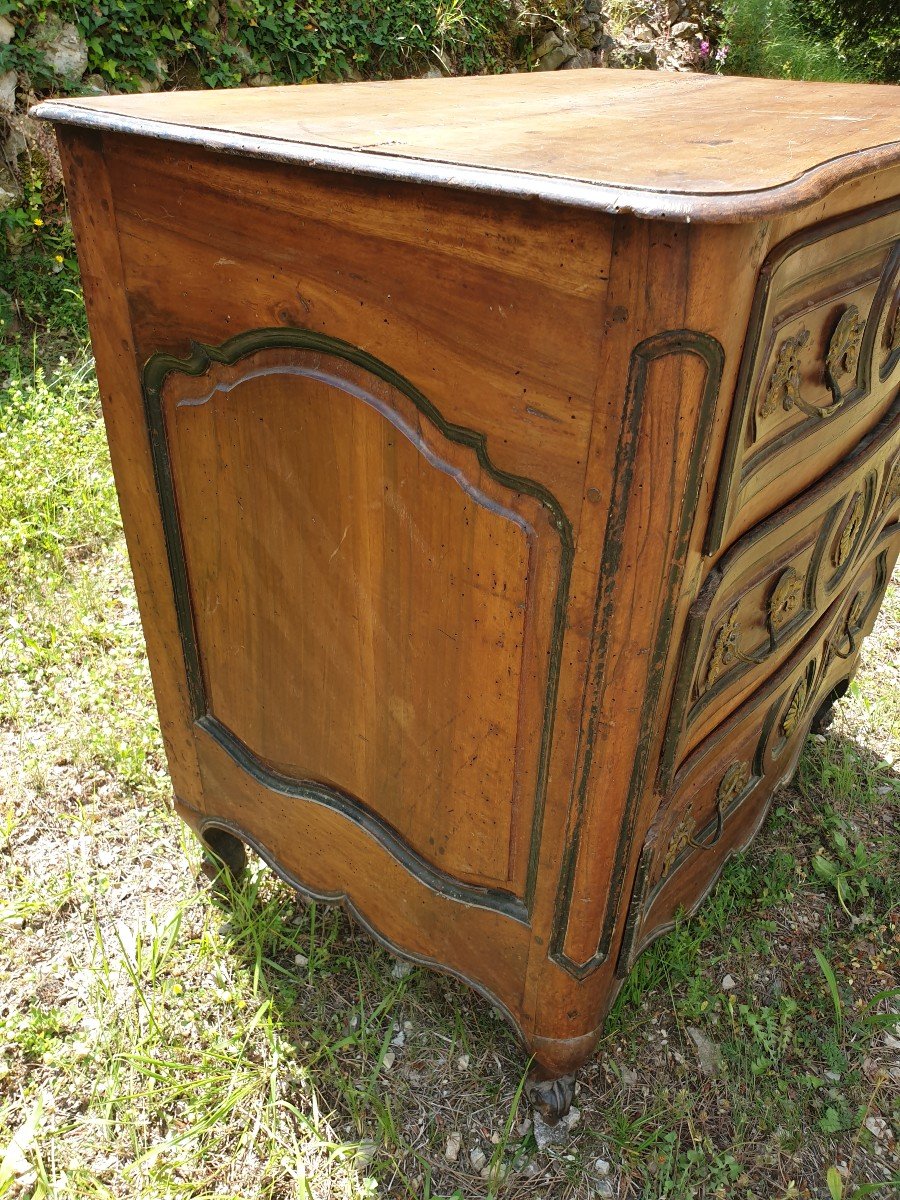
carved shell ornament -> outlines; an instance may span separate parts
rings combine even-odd
[[[841,531],[840,536],[832,551],[832,562],[835,568],[842,566],[847,560],[853,548],[862,524],[864,512],[864,502],[861,494],[857,493],[849,510]]]
[[[773,634],[779,632],[798,611],[802,602],[803,583],[802,578],[794,568],[788,567],[780,576],[771,592],[768,603],[768,616]]]
[[[810,332],[804,325],[797,334],[785,338],[780,344],[767,389],[760,408],[760,417],[769,417],[781,406],[786,411],[796,408],[807,415],[825,419],[837,412],[846,399],[840,381],[845,375],[855,379],[865,324],[856,305],[849,305],[841,315],[830,337],[824,363],[825,382],[832,394],[832,403],[821,407],[811,404],[802,397],[801,388],[800,352],[810,339]]]
[[[795,732],[799,724],[807,703],[809,692],[809,683],[805,675],[795,688],[781,722],[781,733],[786,740]]]

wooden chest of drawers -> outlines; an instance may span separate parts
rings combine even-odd
[[[806,731],[846,687],[900,548],[900,103],[895,89],[585,70],[552,75],[108,98],[45,104],[37,112],[58,122],[109,436],[178,810],[217,854],[237,866],[243,841],[309,895],[339,902],[396,951],[466,979],[505,1011],[535,1060],[536,1083],[569,1075],[592,1050],[623,973],[680,908],[699,904],[725,862],[758,828],[774,788],[792,774]],[[544,1082],[536,1094],[553,1115],[568,1103],[569,1088]]]

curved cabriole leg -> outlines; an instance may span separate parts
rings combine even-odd
[[[203,872],[215,883],[220,883],[226,875],[233,882],[237,883],[247,866],[247,854],[243,842],[230,832],[215,827],[204,830],[200,836],[207,852],[203,864]]]
[[[547,1125],[554,1126],[568,1113],[574,1097],[575,1073],[594,1052],[602,1029],[599,1027],[583,1035],[567,1039],[550,1038],[531,1035],[528,1040],[529,1049],[533,1055],[533,1065],[526,1082],[526,1096]]]

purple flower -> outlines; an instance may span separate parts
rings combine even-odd
[[[700,57],[704,59],[708,58],[710,51],[710,44],[708,40],[703,40],[700,42],[699,51]]]
[[[720,64],[724,64],[728,56],[729,50],[728,46],[722,46],[717,49],[715,56],[715,60]]]

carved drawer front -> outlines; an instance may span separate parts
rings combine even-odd
[[[683,758],[779,666],[846,586],[882,530],[900,513],[900,449],[900,398],[890,412],[836,469],[787,507],[746,533],[716,565],[690,610],[661,760],[660,783],[665,791]]]
[[[900,206],[894,201],[888,206],[813,227],[785,241],[768,256],[759,276],[707,542],[711,554],[730,542],[837,463],[886,410],[900,382]]]
[[[640,857],[618,966],[623,974],[643,947],[667,928],[678,906],[690,900],[692,910],[701,903],[728,857],[747,844],[762,821],[772,791],[792,774],[802,745],[815,714],[831,696],[842,691],[852,671],[861,639],[871,630],[900,546],[900,529],[895,522],[876,538],[872,551],[841,598],[756,693],[689,755],[675,777],[668,802],[661,808],[649,832]]]

